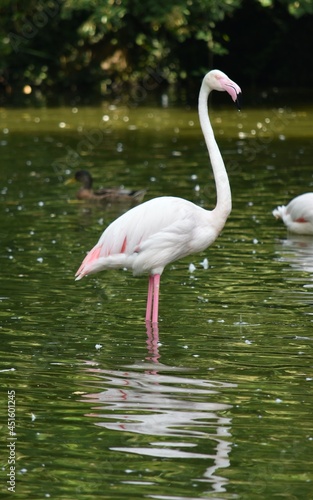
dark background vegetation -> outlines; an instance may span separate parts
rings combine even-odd
[[[179,88],[198,85],[199,80],[211,68],[218,67],[230,75],[234,80],[245,83],[245,87],[263,87],[296,88],[299,93],[313,86],[313,0],[175,0],[171,2],[166,0],[0,0],[0,87],[2,104],[27,94],[39,93],[45,96],[66,95],[70,93],[89,97],[117,93],[127,85],[132,86],[144,84],[152,89],[154,83],[165,85],[174,84]]]

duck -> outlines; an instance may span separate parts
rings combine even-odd
[[[71,184],[79,181],[82,185],[76,194],[77,200],[85,200],[94,202],[107,203],[116,201],[130,201],[136,203],[140,203],[144,198],[146,191],[145,189],[139,190],[134,190],[123,188],[102,188],[95,190],[93,188],[93,179],[91,174],[86,170],[80,170],[75,173],[74,177],[67,180],[64,184]]]
[[[271,212],[276,219],[281,219],[290,232],[305,235],[313,235],[313,192],[307,192],[292,199],[287,206],[279,206]]]

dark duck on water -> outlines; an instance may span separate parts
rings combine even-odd
[[[88,200],[95,202],[105,203],[119,201],[130,201],[135,203],[139,203],[143,200],[146,190],[134,190],[123,188],[102,188],[95,190],[93,188],[93,179],[90,173],[85,170],[80,170],[75,173],[74,178],[69,179],[65,184],[71,184],[77,181],[83,184],[76,194],[77,199],[82,200]]]

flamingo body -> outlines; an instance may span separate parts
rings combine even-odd
[[[199,207],[191,202],[184,199],[173,197],[159,197],[146,202],[130,210],[109,225],[103,233],[96,245],[86,257],[77,273],[77,280],[87,275],[109,268],[124,268],[132,269],[134,275],[140,275],[145,273],[161,275],[166,265],[187,255],[205,250],[217,237],[223,226],[219,220],[214,218],[214,214]]]
[[[290,201],[287,206],[279,206],[272,212],[275,218],[282,219],[288,230],[294,233],[301,234],[313,235],[313,193],[309,192],[298,196]]]
[[[213,70],[204,77],[199,95],[199,116],[201,126],[207,146],[214,174],[217,194],[217,202],[215,208],[210,211],[202,208],[185,199],[167,196],[155,198],[133,208],[114,221],[106,228],[95,247],[87,254],[76,274],[76,281],[85,276],[105,269],[116,268],[127,268],[132,270],[134,275],[146,273],[150,274],[149,281],[146,315],[146,320],[158,323],[158,309],[160,277],[166,265],[188,255],[203,251],[214,242],[223,228],[231,209],[231,193],[227,174],[221,154],[217,145],[207,111],[207,101],[211,90],[226,91],[230,94],[231,98],[236,102],[241,91],[239,86],[219,70]]]

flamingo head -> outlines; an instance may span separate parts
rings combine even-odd
[[[237,105],[238,109],[240,109],[240,105],[239,101],[241,93],[241,88],[224,73],[219,70],[212,70],[205,76],[204,80],[208,86],[210,90],[225,91],[230,95],[232,99]]]

